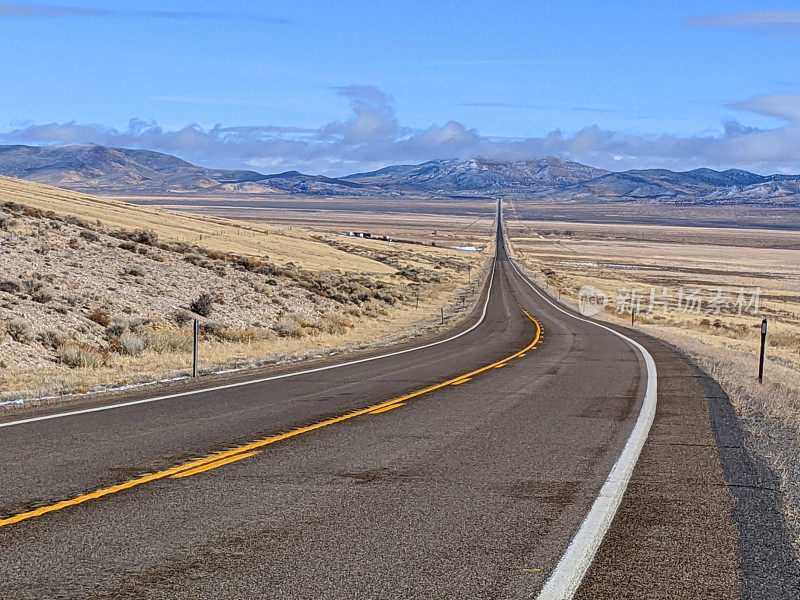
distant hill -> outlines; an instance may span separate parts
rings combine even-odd
[[[674,201],[698,204],[787,204],[800,206],[800,176],[780,175],[763,176],[740,170],[728,170],[720,172],[709,169],[698,169],[684,172],[675,172],[668,170],[633,170],[617,173],[613,172],[577,185],[567,186],[555,192],[556,197],[569,197],[573,199],[620,199]]]
[[[56,147],[0,146],[0,172],[4,175],[82,191],[97,190],[117,191],[144,187],[162,190],[173,188],[207,188],[220,184],[208,176],[207,170],[173,156],[141,150],[118,149],[89,144]]]
[[[435,160],[416,165],[391,166],[373,172],[356,174],[341,178],[342,180],[384,187],[397,187],[421,190],[462,192],[467,191],[527,190],[531,191],[546,190],[592,180],[605,175],[608,171],[593,168],[574,162],[565,162],[553,157],[538,160],[500,161],[477,158],[462,160]]]
[[[198,166],[171,155],[145,150],[106,147],[94,144],[63,146],[0,146],[0,174],[79,191],[104,194],[137,194],[144,195],[248,192],[268,194],[281,192],[331,195],[352,194],[360,185],[350,182],[340,182],[326,177],[305,175],[294,171],[275,175],[265,175],[254,171],[212,169]]]
[[[441,194],[476,193],[540,198],[545,197],[587,202],[628,200],[674,201],[705,204],[763,203],[800,205],[800,176],[778,175],[763,176],[740,170],[728,170],[720,172],[705,168],[682,172],[659,169],[612,172],[552,157],[537,160],[499,161],[479,158],[462,160],[437,160],[415,165],[390,166],[373,172],[350,175],[340,179],[386,189],[424,191]]]
[[[49,147],[21,146],[0,146],[0,174],[94,194],[166,195],[289,194],[320,196],[400,196],[408,194],[512,196],[521,199],[558,199],[584,203],[622,201],[672,202],[698,204],[740,204],[800,206],[800,175],[759,175],[741,170],[717,171],[705,168],[682,172],[659,169],[612,172],[553,157],[531,160],[502,161],[482,158],[435,160],[415,165],[396,165],[369,172],[334,178],[291,171],[270,175],[248,170],[228,170],[205,168],[164,153],[87,144]]]

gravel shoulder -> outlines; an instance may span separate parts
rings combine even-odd
[[[659,339],[625,328],[624,333],[640,341],[654,357],[659,373],[659,392],[656,418],[620,509],[576,598],[701,598],[794,599],[800,586],[800,574],[781,510],[781,492],[770,469],[747,449],[747,436],[723,388],[675,347]],[[721,521],[719,515],[730,515]]]

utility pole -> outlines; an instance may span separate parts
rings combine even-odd
[[[765,355],[765,349],[767,329],[767,319],[763,318],[761,326],[761,342],[760,349],[759,370],[758,379],[759,383],[763,383],[763,378]]]

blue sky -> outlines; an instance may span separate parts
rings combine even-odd
[[[602,2],[211,2],[110,2],[98,0],[0,4],[0,21],[4,50],[0,58],[5,83],[0,98],[0,143],[97,143],[148,148],[172,153],[205,165],[277,171],[293,168],[336,175],[401,162],[480,155],[502,158],[534,158],[550,153],[607,168],[746,168],[762,172],[800,172],[800,12],[796,2],[678,1],[660,3]]]

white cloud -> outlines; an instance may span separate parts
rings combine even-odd
[[[155,122],[133,119],[125,130],[99,125],[74,123],[30,125],[0,134],[0,143],[35,144],[64,144],[92,142],[112,146],[150,149],[176,155],[196,163],[212,167],[251,168],[272,172],[294,169],[308,172],[338,175],[400,163],[415,163],[438,158],[462,158],[477,156],[501,159],[532,158],[554,155],[596,166],[613,169],[640,168],[667,168],[681,170],[705,166],[721,169],[736,167],[762,172],[800,172],[800,96],[786,95],[758,96],[729,106],[734,109],[775,117],[785,122],[774,129],[757,129],[732,121],[723,122],[719,135],[678,136],[633,134],[604,130],[595,125],[567,136],[557,129],[542,137],[521,139],[489,138],[455,120],[416,131],[402,125],[398,121],[392,98],[372,86],[350,86],[336,91],[350,103],[351,117],[316,128],[283,126],[203,127],[193,123],[177,130],[166,130]]]
[[[686,25],[696,27],[703,27],[737,29],[750,30],[764,32],[800,32],[800,11],[758,11],[721,15],[693,17],[685,20]]]
[[[335,122],[329,124],[321,130],[320,136],[326,139],[339,137],[344,144],[355,144],[390,139],[408,131],[401,128],[395,114],[393,98],[372,86],[350,86],[337,89],[337,93],[349,100],[354,115],[344,122]]]
[[[268,17],[261,15],[231,12],[227,13],[210,13],[191,11],[139,10],[110,10],[81,7],[53,6],[25,3],[16,3],[0,2],[0,17],[26,18],[43,17],[139,17],[171,19],[237,18],[265,22],[275,24],[287,24],[285,19]]]
[[[800,95],[778,94],[774,95],[759,95],[745,101],[728,105],[732,108],[746,111],[773,117],[786,122],[800,124]]]
[[[0,2],[0,17],[47,17],[70,16],[106,16],[113,15],[114,11],[83,8],[47,6],[23,3],[14,3]]]

